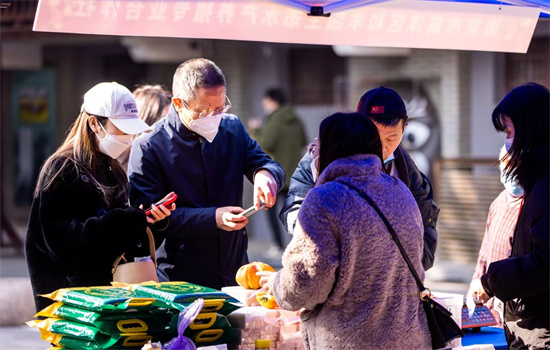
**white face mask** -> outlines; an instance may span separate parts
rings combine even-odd
[[[189,122],[189,127],[191,130],[204,137],[207,141],[211,143],[217,135],[222,116],[222,114],[218,114],[212,116],[200,118],[198,119],[194,119]]]
[[[504,145],[506,149],[506,151],[509,151],[513,143],[514,139],[515,138],[507,138],[506,140],[505,138]]]
[[[513,196],[518,198],[524,196],[524,190],[519,184],[516,177],[507,176],[504,170],[505,168],[505,163],[501,161],[499,166],[500,170],[500,178],[501,182],[507,191]],[[513,142],[513,138],[509,139],[505,139],[505,144],[504,146],[507,152],[509,150]],[[502,158],[503,151],[501,151],[501,156]]]
[[[319,156],[318,156],[314,158],[310,165],[311,170],[313,178],[313,181],[316,182],[318,178],[319,174],[319,172],[317,168],[317,163],[316,165],[318,158],[319,160]]]
[[[132,135],[112,135],[107,132],[101,123],[98,123],[105,133],[107,135],[103,138],[100,138],[98,134],[96,134],[99,140],[99,151],[109,156],[114,159],[118,158],[120,155],[132,145]]]
[[[523,196],[524,194],[524,190],[519,184],[516,177],[506,176],[505,172],[504,171],[504,166],[502,163],[500,166],[501,174],[500,179],[506,190],[513,196],[518,198]]]

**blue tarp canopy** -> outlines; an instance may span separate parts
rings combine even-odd
[[[366,6],[391,1],[393,0],[335,0],[313,1],[271,0],[270,1],[306,11],[311,14],[313,7],[313,12],[317,12],[317,15],[321,14],[327,14],[350,9],[355,7]],[[550,17],[550,0],[504,0],[500,1],[492,0],[445,0],[445,2],[479,3],[486,4],[490,4],[506,6],[536,7],[540,9],[540,16],[546,18]],[[423,0],[437,2],[438,0]]]

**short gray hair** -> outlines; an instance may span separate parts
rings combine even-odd
[[[224,75],[220,68],[215,65],[212,61],[202,58],[189,60],[179,65],[174,75],[172,92],[174,97],[178,97],[187,102],[195,99],[197,90],[200,88],[212,88],[222,86],[226,86],[226,80]]]

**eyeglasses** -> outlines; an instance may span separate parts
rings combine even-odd
[[[307,152],[309,156],[314,157],[314,155],[318,148],[318,145],[315,143],[310,143],[307,147]]]
[[[199,119],[202,118],[209,117],[217,115],[226,113],[232,106],[232,105],[227,95],[225,97],[227,101],[227,104],[222,107],[212,110],[197,112],[190,108],[188,104],[182,99],[182,101],[186,108],[197,115]]]

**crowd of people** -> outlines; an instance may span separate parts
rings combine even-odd
[[[421,280],[433,264],[438,240],[436,226],[439,212],[430,182],[400,144],[408,119],[406,104],[397,92],[384,86],[367,91],[360,99],[356,113],[335,113],[322,120],[316,140],[302,153],[307,140],[302,124],[279,89],[267,90],[263,104],[268,115],[262,128],[257,125],[249,133],[239,118],[231,113],[225,75],[215,63],[204,58],[185,61],[175,71],[171,93],[161,86],[141,86],[132,93],[125,87],[114,82],[97,84],[84,94],[82,108],[65,141],[43,165],[35,191],[26,240],[25,250],[37,311],[50,303],[40,296],[62,288],[110,284],[112,262],[123,252],[127,258],[147,256],[146,227],[152,228],[157,246],[159,281],[185,281],[218,289],[235,284],[236,271],[248,261],[247,217],[243,215],[243,176],[252,183],[254,207],[270,209],[274,233],[278,211],[276,203],[282,204],[279,217],[292,238],[285,250],[280,231],[273,236],[283,252],[281,271],[261,274],[262,289],[272,294],[283,309],[302,310],[303,339],[307,349],[430,349],[430,333],[416,282],[384,222],[363,195],[371,197],[395,231]],[[496,130],[506,134],[500,157],[501,180],[505,188],[492,204],[476,270],[468,294],[490,305],[499,314],[510,349],[542,349],[550,347],[549,264],[549,89],[536,83],[526,83],[510,91],[493,111],[492,121]],[[178,196],[176,203],[166,207],[153,204],[173,190]],[[152,205],[150,216],[143,209]]]

